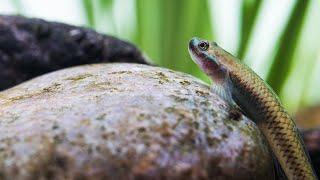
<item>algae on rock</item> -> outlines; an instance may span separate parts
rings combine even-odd
[[[272,160],[265,142],[256,125],[244,116],[237,120],[230,119],[227,104],[215,94],[211,92],[209,87],[192,76],[162,68],[135,64],[116,63],[118,64],[101,64],[81,66],[58,71],[36,78],[0,93],[0,177],[5,178],[24,179],[44,178],[51,177],[69,179],[75,178],[96,179],[132,179],[136,178],[159,179],[267,179],[273,178],[273,169]]]

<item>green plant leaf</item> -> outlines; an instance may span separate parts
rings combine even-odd
[[[114,1],[112,0],[99,0],[97,4],[97,13],[99,17],[105,17],[103,16],[107,14],[108,18],[106,19],[101,19],[100,22],[103,25],[107,26],[107,23],[101,21],[108,21],[109,23],[108,25],[110,28],[111,29],[109,33],[112,32],[112,34],[117,34],[116,26],[113,15],[113,5]]]
[[[158,64],[162,64],[161,61],[161,33],[166,33],[161,31],[161,17],[160,9],[161,1],[157,0],[136,0],[136,28],[134,40],[139,46],[142,49],[147,53],[147,55],[151,57],[154,62]]]
[[[87,25],[89,25],[89,26],[94,28],[95,26],[95,22],[94,11],[93,2],[90,0],[82,0],[83,8],[84,6],[84,11],[86,16],[84,17],[86,17]]]
[[[153,1],[145,0],[137,0],[137,32],[136,39],[141,48],[145,50],[153,60],[154,58],[158,64],[172,69],[189,72],[200,77],[201,72],[192,61],[189,56],[187,48],[189,40],[194,36],[198,36],[207,39],[212,39],[212,34],[210,14],[207,0],[201,0],[201,2],[192,0],[151,0]]]
[[[286,81],[290,71],[293,61],[293,57],[301,32],[303,26],[304,18],[306,14],[308,5],[310,2],[310,0],[298,0],[294,6],[292,12],[290,16],[287,24],[279,39],[278,45],[269,73],[267,77],[267,81],[271,86],[275,92],[279,94],[283,87]]]
[[[240,60],[242,60],[249,44],[248,43],[249,38],[252,33],[253,28],[261,6],[262,1],[260,0],[243,0],[243,2],[241,5],[241,26],[240,43],[237,55]]]

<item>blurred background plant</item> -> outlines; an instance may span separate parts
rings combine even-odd
[[[36,17],[78,25],[90,26],[98,31],[118,37],[132,42],[140,47],[154,63],[158,65],[192,74],[208,82],[207,78],[190,59],[187,50],[187,44],[190,38],[194,36],[214,40],[221,46],[241,59],[250,66],[273,87],[283,101],[285,106],[293,113],[299,108],[320,103],[320,9],[320,0],[284,0],[280,1],[242,0],[230,0],[226,1],[218,0],[67,0],[46,1],[40,0],[1,0],[0,5],[0,14],[20,14],[31,17]]]

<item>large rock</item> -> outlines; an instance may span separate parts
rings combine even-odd
[[[255,124],[243,116],[237,117],[229,115],[226,103],[210,91],[209,87],[191,76],[162,68],[143,65],[129,64],[102,64],[82,66],[58,71],[37,78],[0,93],[0,174],[3,179],[32,179],[45,178],[68,179],[78,178],[91,179],[134,179],[138,178],[157,179],[268,179],[273,178],[273,169],[272,160],[265,142]]]

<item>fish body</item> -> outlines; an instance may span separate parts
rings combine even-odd
[[[189,52],[192,58],[199,66],[213,81],[212,89],[228,102],[231,107],[238,107],[251,119],[255,122],[262,133],[265,137],[271,149],[288,179],[300,180],[316,180],[317,178],[306,151],[298,130],[292,118],[282,105],[278,97],[271,87],[251,69],[229,53],[224,50],[214,42],[193,38],[189,43]]]

